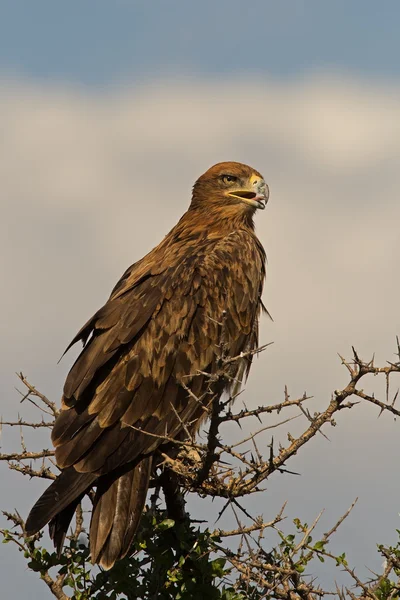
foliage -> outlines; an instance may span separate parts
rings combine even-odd
[[[295,518],[289,531],[281,529],[285,505],[271,521],[249,514],[244,503],[247,496],[259,491],[260,485],[275,472],[289,472],[288,461],[329,424],[334,425],[338,413],[344,414],[360,403],[349,400],[352,395],[398,417],[400,413],[395,406],[397,394],[390,398],[389,378],[400,372],[400,351],[398,347],[398,362],[377,368],[373,362],[363,362],[354,350],[352,362],[341,359],[349,374],[349,383],[341,390],[336,390],[323,412],[312,414],[306,408],[309,395],[292,400],[285,389],[284,401],[250,410],[245,406],[237,412],[232,411],[232,397],[223,402],[216,399],[208,409],[210,426],[206,442],[201,444],[192,438],[179,442],[165,437],[165,443],[174,447],[175,451],[162,454],[152,484],[152,493],[130,556],[118,562],[108,572],[91,564],[86,531],[87,515],[81,505],[77,512],[75,524],[60,556],[48,549],[42,532],[28,539],[24,533],[24,521],[18,513],[4,513],[12,526],[2,530],[3,543],[15,543],[26,560],[28,568],[37,574],[48,587],[50,594],[61,600],[151,599],[172,600],[239,600],[252,599],[313,600],[329,594],[343,599],[397,600],[400,596],[400,541],[394,546],[379,545],[378,550],[384,561],[382,572],[363,582],[348,563],[345,552],[336,555],[330,551],[329,541],[351,512],[356,502],[338,520],[327,533],[316,537],[316,527],[322,513],[309,525]],[[20,378],[26,388],[23,399],[33,403],[47,416],[35,423],[22,420],[1,423],[10,427],[21,427],[21,451],[0,455],[10,468],[28,476],[55,479],[52,450],[28,451],[22,433],[25,428],[50,428],[58,412],[55,404],[40,393],[21,374]],[[233,530],[211,529],[207,524],[195,522],[186,511],[185,498],[189,492],[205,497],[223,499],[224,506],[220,513],[230,509],[236,523]],[[260,452],[255,438],[261,433],[277,427],[281,428],[299,416],[306,422],[302,433],[296,437],[287,432],[288,445],[276,447],[272,437],[267,458]],[[352,581],[352,587],[324,590],[312,575],[318,562],[330,561],[333,569],[344,570]],[[222,440],[220,430],[225,423],[240,423],[267,415],[269,423],[239,442],[227,444]],[[368,373],[387,378],[386,397],[381,400],[359,388],[359,381]],[[276,422],[282,412],[297,410],[298,414]],[[217,378],[227,376],[223,356]]]

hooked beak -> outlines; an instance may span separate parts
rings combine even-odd
[[[269,190],[268,186],[263,179],[252,177],[248,188],[235,191],[228,193],[228,196],[238,199],[254,207],[254,208],[264,210],[268,201],[269,195]]]
[[[244,190],[239,190],[228,194],[230,197],[237,198],[250,205],[262,210],[265,209],[268,200],[268,196],[259,194],[252,192]]]

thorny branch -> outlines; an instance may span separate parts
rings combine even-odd
[[[36,404],[33,398],[37,398],[41,403],[47,407],[47,411],[42,405],[41,410],[50,414],[54,417],[58,416],[59,411],[57,408],[55,403],[47,399],[45,395],[39,392],[33,385],[29,383],[21,371],[17,375],[22,383],[23,383],[28,390],[24,393],[20,392],[22,398],[20,401],[21,403],[27,400],[36,405]]]
[[[239,498],[258,490],[261,483],[276,471],[283,471],[288,460],[293,456],[312,438],[321,431],[325,424],[335,424],[333,417],[341,410],[353,408],[357,403],[348,402],[349,397],[356,396],[379,407],[383,411],[387,411],[400,417],[400,411],[395,408],[394,403],[397,397],[397,391],[390,403],[388,393],[385,401],[378,400],[375,396],[366,394],[358,385],[361,379],[367,375],[384,374],[387,379],[393,374],[400,373],[400,361],[384,367],[376,367],[373,361],[363,362],[353,348],[353,358],[350,362],[340,357],[350,374],[350,381],[343,389],[335,391],[326,409],[311,416],[303,404],[312,397],[305,395],[295,400],[291,400],[285,388],[285,398],[283,402],[249,411],[245,408],[237,413],[231,413],[230,403],[225,402],[219,411],[212,410],[210,422],[207,447],[203,446],[203,469],[206,455],[208,465],[210,465],[210,439],[214,454],[214,463],[218,464],[217,472],[213,470],[208,478],[204,480],[195,479],[191,465],[185,470],[177,460],[176,468],[183,477],[183,485],[188,489],[194,488],[206,495],[228,498]],[[258,418],[264,413],[279,413],[286,408],[295,406],[299,407],[302,415],[307,418],[308,426],[298,437],[294,438],[288,434],[289,446],[280,447],[276,455],[272,440],[269,457],[265,459],[258,453],[249,460],[246,452],[234,452],[233,449],[246,441],[254,441],[257,435],[267,428],[263,428],[235,444],[227,445],[218,441],[215,434],[222,423],[235,422],[254,416]],[[226,467],[221,467],[225,454],[236,457],[245,468],[240,470],[236,469],[227,476]]]
[[[282,600],[316,600],[325,596],[335,596],[340,600],[379,600],[400,598],[400,547],[379,547],[385,562],[382,572],[366,582],[362,581],[348,564],[344,556],[336,556],[327,549],[330,540],[354,508],[356,501],[317,542],[312,542],[321,514],[309,525],[294,520],[296,535],[287,535],[277,527],[284,518],[284,505],[275,518],[265,522],[262,516],[252,517],[238,500],[261,489],[260,485],[275,472],[290,472],[287,468],[288,461],[318,433],[325,435],[322,430],[326,424],[335,425],[334,417],[345,409],[352,409],[363,400],[395,416],[400,416],[400,409],[396,409],[397,391],[390,397],[390,378],[400,371],[400,347],[397,348],[397,362],[388,362],[386,366],[375,366],[374,361],[362,362],[355,349],[351,361],[340,358],[349,375],[349,381],[343,389],[335,390],[325,409],[311,415],[306,404],[312,397],[305,394],[293,400],[285,387],[284,400],[249,410],[245,405],[237,412],[232,411],[232,396],[222,402],[214,391],[225,381],[231,379],[232,363],[249,357],[250,353],[229,359],[224,356],[224,346],[221,342],[221,357],[217,374],[202,374],[210,377],[209,390],[196,400],[210,417],[206,443],[196,442],[188,435],[188,439],[176,441],[166,435],[158,437],[163,441],[156,478],[152,485],[156,488],[155,499],[163,489],[170,518],[183,523],[186,518],[184,494],[190,492],[213,498],[222,497],[227,501],[219,516],[229,507],[233,510],[238,526],[230,530],[216,529],[210,533],[210,550],[224,557],[236,573],[234,588],[247,597],[257,589],[259,598],[276,598]],[[0,427],[19,427],[21,451],[0,454],[0,460],[7,462],[10,468],[30,477],[55,478],[54,465],[51,461],[54,451],[45,449],[35,452],[27,450],[23,435],[23,429],[51,428],[53,421],[41,419],[30,423],[19,416],[16,421],[0,421]],[[306,572],[307,565],[317,557],[321,560],[331,560],[346,573],[352,582],[352,587],[330,591],[324,590]],[[264,415],[278,415],[283,411],[296,409],[300,412],[275,424],[268,423],[235,443],[227,444],[222,441],[220,428],[230,422],[241,425],[254,417],[261,422]],[[276,448],[272,437],[265,457],[256,441],[261,433],[273,428],[282,427],[294,418],[306,420],[302,433],[296,437],[287,434],[289,444]],[[35,560],[40,534],[30,538],[24,537],[24,520],[17,514],[4,513],[13,525],[14,531],[1,530],[7,541],[13,541],[31,560]],[[21,373],[18,377],[27,390],[21,393],[22,401],[28,401],[53,419],[59,414],[56,405],[39,392]],[[41,571],[41,577],[57,599],[69,600],[64,589],[68,570],[53,576],[47,569]],[[386,380],[385,397],[381,400],[361,389],[360,382],[367,375],[383,376]],[[69,539],[76,542],[84,530],[84,517],[81,507],[77,513],[75,529]],[[279,537],[279,543],[267,551],[264,535],[267,530]],[[239,540],[236,550],[224,544],[226,538]],[[239,508],[248,522],[242,524],[237,513]],[[389,580],[393,573],[398,577],[396,581]],[[193,397],[189,385],[184,388]],[[349,400],[353,396],[357,397],[357,402]],[[382,596],[382,589],[390,591]],[[39,459],[42,465],[35,466]]]

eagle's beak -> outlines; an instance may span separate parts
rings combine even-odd
[[[269,196],[269,189],[264,180],[254,175],[249,182],[249,186],[243,189],[242,189],[228,193],[229,196],[236,198],[258,209],[265,209]]]

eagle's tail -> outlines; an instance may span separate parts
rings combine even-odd
[[[36,533],[51,521],[50,526],[50,534],[56,546],[58,552],[60,553],[67,530],[76,508],[84,494],[97,478],[97,475],[90,473],[78,473],[73,467],[69,467],[61,472],[57,478],[45,491],[33,507],[30,512],[25,525],[26,534],[29,536]]]
[[[90,531],[90,542],[91,558],[93,563],[99,563],[106,571],[113,566],[116,560],[123,558],[129,551],[142,514],[146,499],[152,465],[152,456],[143,458],[135,467],[122,474],[112,474],[102,477],[98,482],[94,503]]]
[[[146,499],[152,465],[152,456],[142,459],[134,468],[126,466],[123,472],[119,471],[99,477],[92,473],[79,473],[72,467],[65,469],[41,496],[30,512],[25,525],[25,529],[28,536],[35,534],[49,522],[50,538],[54,541],[57,552],[61,553],[66,533],[76,509],[83,496],[95,482],[97,488],[94,503],[90,528],[90,544],[92,563],[98,563],[106,569],[110,569],[118,559],[122,558],[128,553],[142,514]]]

